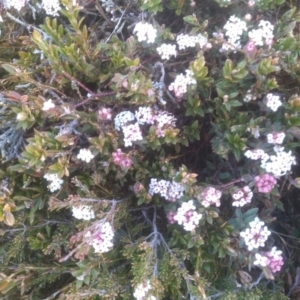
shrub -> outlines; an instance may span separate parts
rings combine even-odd
[[[2,90],[0,97],[1,200],[0,205],[2,270],[0,274],[0,291],[5,299],[242,299],[282,299],[297,294],[298,278],[297,266],[298,254],[293,252],[299,239],[297,190],[300,186],[297,174],[298,140],[300,136],[298,83],[299,79],[298,49],[300,45],[298,25],[300,14],[296,7],[281,0],[219,1],[204,3],[193,1],[116,1],[77,1],[65,0],[53,1],[3,1],[1,42],[3,49],[1,62]]]

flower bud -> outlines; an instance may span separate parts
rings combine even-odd
[[[22,111],[23,112],[18,113],[16,119],[19,121],[24,121],[28,119],[28,117],[27,113],[26,113]]]

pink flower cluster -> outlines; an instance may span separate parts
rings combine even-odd
[[[109,108],[101,108],[100,110],[99,108],[98,115],[98,120],[104,121],[109,120],[113,119],[112,118],[112,110]]]
[[[259,192],[264,193],[268,193],[273,189],[277,182],[275,178],[272,175],[268,174],[262,174],[264,175],[256,176],[255,179],[255,184],[258,189]]]
[[[122,152],[121,149],[117,149],[117,151],[112,153],[113,159],[114,164],[115,164],[121,167],[128,169],[130,168],[132,164],[132,162],[131,158],[128,156],[129,155]]]
[[[174,218],[176,214],[176,212],[174,211],[170,211],[167,216],[168,220],[170,224],[175,224],[176,222],[175,218]]]
[[[216,205],[218,208],[220,205],[220,199],[222,194],[221,191],[214,189],[216,188],[211,187],[207,187],[201,194],[202,199],[202,204],[204,207],[208,207],[211,205]]]
[[[271,251],[267,252],[260,253],[256,253],[255,255],[256,261],[255,259],[254,264],[259,266],[264,267],[268,266],[270,269],[272,273],[274,273],[280,271],[283,265],[283,262],[282,251],[277,250],[276,247],[273,247]]]
[[[265,246],[265,242],[271,233],[268,229],[264,222],[260,221],[258,217],[256,217],[253,221],[249,223],[250,227],[240,233],[240,236],[243,237],[249,251],[251,251],[255,248],[257,248]]]

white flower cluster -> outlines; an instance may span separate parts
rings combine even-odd
[[[73,206],[72,208],[72,212],[73,216],[77,219],[90,220],[95,218],[95,214],[91,206],[81,205],[79,206]]]
[[[146,283],[141,283],[136,286],[134,291],[133,296],[138,300],[156,300],[156,297],[151,295],[147,295],[148,293],[152,288],[149,280],[148,279]]]
[[[49,99],[49,100],[43,103],[43,105],[42,110],[44,111],[48,111],[50,109],[55,107],[55,105],[52,101],[52,99]]]
[[[265,169],[267,173],[272,173],[275,177],[279,177],[284,175],[291,170],[292,165],[296,165],[296,160],[295,156],[293,156],[291,151],[287,152],[285,152],[283,147],[280,147],[276,146],[272,149],[274,149],[275,155],[269,155],[262,150],[261,149],[249,150],[245,151],[245,156],[251,159],[256,160],[260,159],[261,161],[261,168]]]
[[[268,21],[261,20],[258,25],[259,28],[258,29],[254,29],[249,32],[248,33],[249,38],[258,46],[263,46],[264,42],[266,43],[264,44],[270,45],[272,42],[274,36],[273,34],[274,26]]]
[[[255,149],[253,150],[247,150],[244,154],[246,157],[251,159],[255,160],[262,159],[260,160],[265,161],[269,159],[269,155],[268,154],[263,151],[265,150],[259,149]]]
[[[178,46],[179,50],[183,50],[186,48],[191,47],[195,47],[197,42],[202,49],[208,42],[207,38],[201,34],[196,35],[198,36],[193,36],[182,34],[181,34],[177,36],[176,39]]]
[[[182,185],[179,183],[173,181],[171,182],[164,180],[159,180],[152,178],[150,182],[149,189],[149,193],[152,197],[155,193],[159,194],[167,200],[173,202],[175,202],[183,196],[184,189]]]
[[[123,129],[124,139],[124,143],[125,147],[131,146],[133,145],[132,142],[138,141],[143,139],[142,133],[138,123],[133,123],[135,124],[130,124],[122,128]]]
[[[116,116],[114,121],[116,130],[123,132],[124,136],[124,141],[125,147],[132,146],[132,142],[142,140],[143,138],[140,126],[138,125],[153,124],[156,126],[156,132],[159,137],[165,137],[165,127],[174,127],[176,120],[173,115],[167,112],[158,110],[159,111],[153,111],[151,107],[140,107],[134,114],[129,111],[125,111],[120,113]],[[131,121],[135,121],[136,118],[137,122],[134,123]]]
[[[88,240],[88,244],[92,246],[93,246],[94,250],[99,253],[103,253],[107,252],[111,250],[113,246],[113,240],[114,234],[112,226],[107,222],[106,222],[102,225],[100,225],[92,234],[89,230],[88,232],[85,236]]]
[[[18,11],[19,11],[25,6],[28,1],[29,0],[3,0],[2,2],[5,9],[11,9],[13,8],[17,10]]]
[[[168,89],[174,92],[176,97],[180,98],[181,97],[187,92],[187,86],[192,84],[196,84],[196,80],[195,80],[193,72],[190,70],[188,69],[184,72],[186,72],[186,75],[183,75],[182,73],[176,76],[175,81],[172,83],[171,84]]]
[[[183,228],[187,231],[193,231],[199,223],[199,221],[202,217],[202,214],[198,214],[196,211],[196,208],[193,203],[193,200],[189,200],[188,202],[184,202],[177,210],[177,212],[174,217],[174,219],[179,225],[183,225]]]
[[[215,205],[218,207],[221,205],[220,200],[220,199],[222,195],[221,191],[214,189],[216,188],[211,187],[207,187],[201,194],[202,200],[203,198],[202,202],[201,202],[204,207],[208,207],[211,205]]]
[[[225,31],[226,30],[225,34],[228,38],[227,42],[225,42],[220,50],[221,52],[231,50],[239,49],[242,47],[241,44],[240,39],[243,33],[243,31],[247,31],[247,25],[245,21],[243,21],[235,16],[231,16],[224,26]]]
[[[44,9],[45,10],[47,15],[55,16],[59,16],[58,11],[61,9],[59,0],[42,0],[42,5]]]
[[[278,108],[282,105],[282,102],[280,100],[280,96],[272,94],[273,93],[268,93],[265,98],[265,102],[267,107],[269,107],[272,111],[276,112]]]
[[[245,243],[249,251],[251,251],[255,248],[257,248],[265,246],[265,242],[268,238],[268,237],[271,233],[268,229],[264,222],[260,221],[258,217],[256,217],[253,221],[249,223],[250,228],[248,228],[240,233],[240,236],[244,238]]]
[[[137,23],[133,31],[133,33],[136,33],[139,42],[143,42],[144,41],[150,44],[150,43],[154,43],[155,40],[157,35],[157,30],[150,24],[146,22],[141,22]]]
[[[124,111],[120,113],[114,118],[114,122],[115,128],[116,130],[121,131],[121,130],[124,126],[128,125],[128,123],[135,120],[135,116],[132,112],[128,111]]]
[[[94,158],[94,156],[89,149],[80,149],[79,154],[78,153],[77,158],[88,163]]]
[[[248,90],[247,90],[246,94],[243,100],[243,101],[249,103],[247,102],[253,101],[257,99],[258,98],[254,95],[253,94],[250,89]]]
[[[44,177],[45,179],[50,182],[48,186],[48,189],[52,192],[53,192],[60,189],[62,184],[63,184],[63,180],[59,178],[57,174],[50,174],[48,173],[44,175]]]
[[[153,111],[151,107],[138,107],[140,108],[136,111],[135,112],[135,116],[137,120],[137,121],[140,125],[149,124],[153,124],[154,122],[154,116]]]
[[[283,148],[274,147],[274,151],[276,152],[276,155],[270,155],[268,159],[267,160],[263,160],[261,164],[261,167],[265,169],[267,173],[272,173],[275,177],[279,177],[284,175],[291,170],[292,165],[296,165],[296,160],[295,156],[293,156],[291,151],[287,152],[283,152]]]
[[[232,204],[233,206],[237,207],[241,207],[247,204],[247,203],[251,203],[251,200],[253,196],[253,192],[251,190],[248,186],[246,186],[241,189],[240,189],[232,195],[232,196],[234,200]]]
[[[158,111],[154,118],[155,118],[155,124],[157,128],[156,131],[158,137],[164,137],[165,135],[165,133],[164,128],[169,127],[175,127],[176,118],[171,114],[167,112],[163,111]]]
[[[274,133],[267,134],[267,139],[268,143],[273,144],[282,144],[285,137],[285,133],[284,132],[278,133],[280,132],[272,132]]]
[[[158,47],[157,50],[158,54],[160,55],[162,59],[164,59],[169,60],[171,56],[175,56],[176,58],[177,53],[176,49],[176,45],[166,44],[165,43]]]

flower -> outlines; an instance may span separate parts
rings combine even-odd
[[[52,101],[52,99],[49,99],[49,100],[43,103],[43,105],[42,110],[45,111],[49,110],[50,109],[55,107],[55,105]]]
[[[177,200],[183,196],[184,189],[182,185],[179,183],[175,182],[171,182],[164,180],[157,181],[157,179],[152,178],[149,187],[149,193],[152,197],[155,193],[159,194],[167,200],[172,202],[176,202]]]
[[[195,210],[197,209],[194,205],[193,200],[190,200],[187,202],[182,203],[181,207],[178,208],[177,212],[173,218],[179,225],[183,225],[184,229],[187,231],[193,231],[199,223],[199,221],[202,217],[202,214],[198,214]]]
[[[87,243],[92,246],[93,246],[95,252],[105,253],[111,250],[113,246],[113,242],[112,242],[114,235],[113,229],[110,223],[106,222],[103,224],[99,225],[93,233],[90,232],[90,231],[86,234],[85,238],[87,239]]]
[[[162,59],[166,59],[166,60],[170,59],[171,56],[175,56],[176,58],[177,53],[176,49],[176,45],[164,44],[161,45],[161,46],[157,48],[157,51],[159,55],[160,55]]]
[[[251,200],[253,196],[253,192],[251,190],[248,186],[246,186],[241,189],[240,189],[233,194],[232,196],[234,200],[232,204],[234,206],[239,207],[239,206],[241,207],[248,203],[251,203]]]
[[[255,265],[262,267],[268,267],[272,273],[274,273],[280,271],[283,264],[283,262],[282,251],[278,251],[276,247],[274,247],[270,250],[272,251],[266,252],[256,253],[255,256],[256,260],[254,262]]]
[[[202,202],[201,202],[204,207],[208,207],[213,204],[219,207],[221,203],[220,204],[220,199],[222,194],[221,191],[214,189],[216,188],[211,187],[207,187],[201,194],[200,197],[203,199]]]
[[[255,177],[255,184],[257,187],[259,192],[264,193],[268,193],[273,189],[277,182],[275,178],[271,175],[267,174],[263,174],[263,175]]]
[[[280,101],[280,97],[271,93],[270,93],[266,95],[264,101],[265,102],[267,107],[269,107],[272,111],[276,112],[278,108],[282,105],[282,102]]]
[[[153,111],[151,107],[139,107],[139,109],[135,111],[135,117],[140,125],[149,124],[153,124],[154,122],[154,115]]]
[[[148,293],[152,288],[149,280],[146,281],[146,282],[138,284],[135,288],[133,295],[137,300],[156,300],[156,297],[152,296],[153,295],[146,295],[149,294]]]
[[[95,218],[95,214],[91,206],[81,205],[77,206],[73,206],[72,209],[72,213],[75,218],[79,219],[88,220],[93,219]]]
[[[206,37],[201,34],[199,34],[196,36],[187,35],[183,34],[181,34],[176,37],[176,40],[179,48],[179,50],[183,50],[186,48],[191,47],[195,47],[197,43],[199,44],[200,48],[202,48],[206,45],[208,41]]]
[[[133,33],[136,33],[139,42],[143,42],[144,41],[150,44],[150,43],[154,43],[155,40],[157,35],[157,30],[150,24],[146,22],[145,23],[141,22],[137,23],[133,31]]]
[[[79,154],[78,153],[77,158],[82,160],[88,163],[94,158],[94,156],[89,149],[80,149]]]
[[[123,126],[130,124],[128,123],[135,120],[135,116],[132,112],[128,111],[124,111],[116,115],[116,116],[114,120],[115,128],[117,131],[121,131]]]
[[[282,144],[285,137],[285,133],[283,132],[272,132],[274,133],[267,134],[267,139],[268,143],[273,144]]]
[[[44,175],[44,178],[50,182],[49,186],[48,184],[48,189],[52,192],[53,192],[60,189],[63,182],[63,180],[59,178],[57,174],[50,174],[48,173]]]
[[[275,150],[276,155],[272,155],[267,159],[261,162],[261,167],[266,170],[267,173],[272,173],[275,177],[279,177],[284,175],[291,170],[292,165],[296,165],[296,160],[295,156],[293,156],[291,151],[287,152],[284,152],[283,149],[279,149],[278,147],[274,147],[274,152]]]
[[[123,129],[124,139],[124,143],[125,147],[132,146],[132,142],[138,141],[143,139],[142,133],[138,123],[134,123],[126,126],[123,126],[122,131]]]
[[[255,256],[256,260],[254,262],[255,265],[259,265],[263,267],[265,267],[267,264],[267,257],[262,255],[258,253],[256,253]]]
[[[187,92],[187,86],[191,84],[196,84],[196,81],[194,77],[193,78],[194,75],[192,71],[187,69],[186,71],[186,75],[181,74],[177,75],[174,82],[169,86],[169,90],[174,92],[176,97],[180,98],[181,97]]]
[[[258,217],[256,217],[253,221],[249,223],[250,228],[248,228],[244,231],[240,232],[240,236],[244,239],[246,245],[249,251],[251,251],[255,248],[257,248],[265,246],[265,242],[271,233],[265,225],[264,227],[264,222],[260,221]]]
[[[109,120],[111,120],[112,116],[111,112],[113,111],[109,108],[101,108],[100,110],[99,108],[98,115],[98,120],[104,121]]]
[[[117,149],[117,151],[112,153],[113,158],[113,162],[117,165],[126,169],[129,169],[131,167],[132,163],[132,161],[130,157],[126,154],[121,151],[121,149]]]
[[[232,50],[239,49],[241,48],[241,44],[240,39],[243,33],[243,31],[247,31],[247,26],[246,22],[240,19],[233,15],[229,19],[224,26],[225,31],[225,36],[229,37],[228,38],[227,42],[224,42],[220,51],[221,52]]]
[[[55,16],[59,16],[58,11],[61,9],[59,0],[42,0],[42,5],[44,9],[45,10],[47,15]]]
[[[9,9],[13,8],[17,10],[18,11],[19,11],[25,6],[28,1],[29,0],[3,0],[2,2],[5,9]]]

